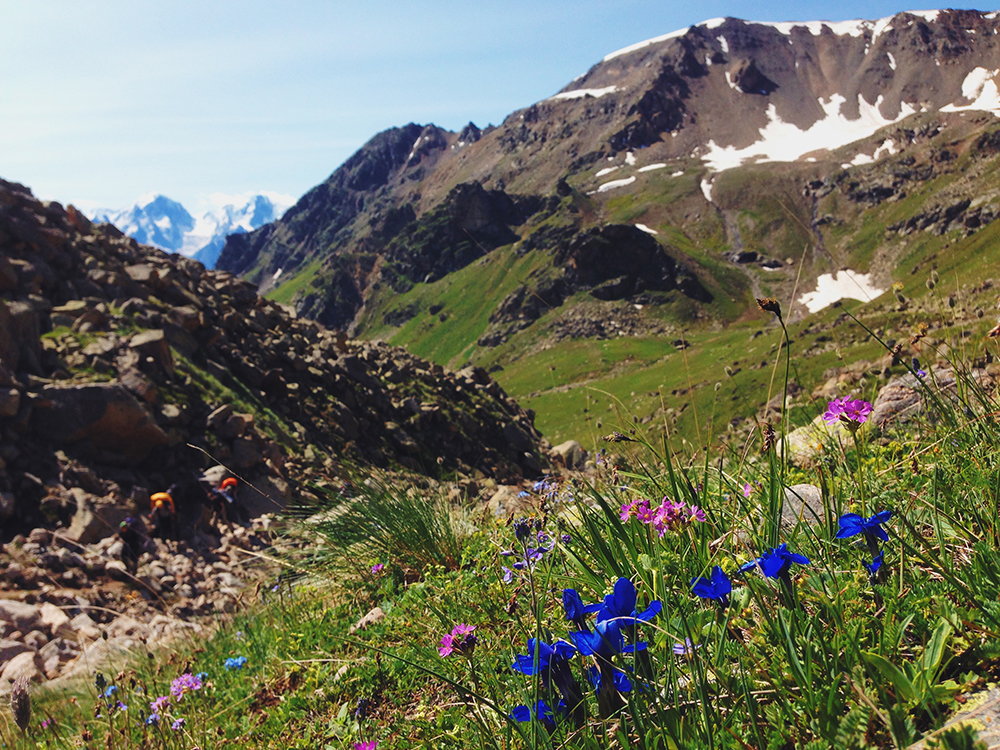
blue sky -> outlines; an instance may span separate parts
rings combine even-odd
[[[714,0],[697,4],[635,0],[504,0],[412,2],[288,0],[281,2],[158,1],[5,0],[0,6],[0,177],[29,185],[40,197],[114,208],[125,206],[146,192],[161,192],[193,209],[210,194],[269,190],[297,196],[322,180],[377,131],[412,121],[459,129],[470,120],[481,126],[499,123],[508,113],[551,95],[614,50],[715,16],[771,21],[877,18],[903,10],[941,7],[880,2],[758,2]]]

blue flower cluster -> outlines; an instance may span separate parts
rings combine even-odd
[[[576,654],[590,658],[591,664],[586,670],[588,681],[597,690],[599,707],[603,716],[608,716],[622,705],[619,693],[631,691],[633,682],[624,670],[615,665],[614,658],[621,654],[634,654],[647,649],[647,643],[636,639],[636,626],[642,622],[649,622],[662,611],[662,602],[654,601],[641,612],[637,612],[637,594],[634,584],[626,578],[619,578],[612,593],[607,595],[602,602],[586,605],[575,589],[564,589],[563,602],[566,616],[579,630],[569,633],[570,640],[556,640],[552,645],[534,638],[528,640],[528,653],[517,656],[512,668],[525,675],[540,677],[543,689],[560,698],[553,708],[542,699],[534,707],[518,706],[510,713],[511,718],[520,721],[538,720],[550,731],[554,730],[557,718],[570,718],[576,727],[582,726],[586,717],[584,694],[570,668],[570,659]],[[596,614],[593,628],[588,627],[587,618],[591,614]]]
[[[858,514],[848,513],[840,517],[837,539],[845,539],[861,534],[866,545],[873,558],[871,563],[863,563],[873,583],[880,580],[880,570],[884,561],[884,552],[878,543],[888,541],[888,535],[882,527],[892,516],[892,510],[882,510],[869,518],[865,518]]]

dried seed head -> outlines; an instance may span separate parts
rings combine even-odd
[[[760,309],[765,312],[770,312],[776,315],[780,322],[782,316],[779,302],[773,298],[756,298],[756,301]]]
[[[904,304],[906,303],[906,299],[904,295],[899,291],[895,291],[895,297],[900,304]]]
[[[984,310],[981,308],[977,308],[975,312],[976,316],[976,317],[980,319],[984,317]]]
[[[29,681],[27,676],[22,674],[14,681],[10,698],[10,704],[15,722],[22,732],[26,732],[30,722],[31,712],[31,701],[30,694],[28,690]]]
[[[925,284],[928,289],[929,290],[933,290],[935,287],[935,282],[930,278],[928,278],[925,283]]]
[[[617,443],[620,442],[635,442],[635,440],[626,436],[618,431],[612,433],[603,437],[602,439],[607,442]]]
[[[948,300],[947,300],[949,308],[954,308],[956,305],[956,301],[954,297],[954,296],[949,295]]]
[[[761,423],[761,430],[763,441],[762,453],[766,453],[774,448],[776,443],[776,436],[772,425],[768,422]]]

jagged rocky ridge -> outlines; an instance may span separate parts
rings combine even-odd
[[[902,13],[875,21],[758,24],[732,18],[716,19],[612,53],[553,97],[511,114],[498,128],[478,134],[468,128],[460,134],[413,124],[379,133],[279,221],[245,237],[231,238],[221,257],[220,267],[255,275],[266,292],[277,279],[287,279],[309,267],[313,283],[294,300],[300,313],[349,330],[395,264],[389,248],[404,245],[421,232],[421,221],[449,202],[457,186],[504,193],[541,206],[530,223],[537,224],[575,189],[594,196],[585,217],[575,216],[577,232],[601,226],[612,196],[641,195],[654,178],[647,170],[665,169],[664,174],[699,172],[705,199],[711,204],[714,175],[744,162],[812,160],[827,176],[841,169],[847,147],[847,161],[878,158],[877,144],[861,143],[882,127],[927,113],[974,108],[988,112],[1000,58],[997,13],[949,10]],[[777,270],[792,250],[770,259],[742,253],[739,232],[726,232],[731,257],[744,262],[757,257],[764,269]],[[714,231],[697,225],[703,218],[686,197],[677,227],[692,237]],[[454,243],[440,242],[434,247],[449,261],[437,265],[433,277],[466,263],[472,255],[453,252]],[[531,229],[508,221],[495,225],[524,239]],[[706,285],[707,271],[672,251]],[[876,191],[862,191],[878,201],[886,197]],[[903,144],[882,144],[892,153]],[[799,276],[807,285],[814,273]]]

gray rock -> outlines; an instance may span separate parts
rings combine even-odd
[[[13,516],[15,508],[15,497],[13,493],[5,492],[0,492],[0,521],[4,521],[7,520]]]
[[[8,687],[17,679],[23,676],[32,682],[40,682],[44,680],[43,664],[42,660],[36,653],[29,651],[17,655],[7,662],[0,676],[0,687]]]
[[[79,648],[73,641],[62,638],[57,638],[44,645],[38,652],[38,656],[42,660],[43,670],[47,679],[54,679],[61,672],[63,665],[75,658],[80,653]]]
[[[129,514],[128,509],[107,499],[90,496],[86,501],[79,503],[70,526],[65,535],[69,539],[80,544],[92,544],[112,535],[118,530],[120,524]]]
[[[30,425],[37,434],[56,443],[71,444],[86,440],[99,449],[130,464],[143,460],[154,447],[168,442],[167,436],[140,402],[125,388],[118,384],[93,384],[72,386],[48,385],[43,388],[41,398],[35,400]]]
[[[819,487],[809,484],[798,484],[785,488],[785,498],[782,510],[782,526],[787,528],[796,526],[800,521],[812,525],[825,522],[826,515],[821,491]]]
[[[380,606],[376,606],[363,617],[348,629],[350,635],[369,626],[380,621],[386,615]]]
[[[20,653],[31,651],[29,647],[20,641],[6,638],[0,640],[0,665],[5,664]]]
[[[37,606],[12,600],[0,600],[0,620],[9,624],[24,633],[37,629],[41,624],[41,615],[40,610]]]
[[[169,344],[164,331],[159,329],[140,332],[133,336],[129,343],[129,347],[139,352],[142,356],[152,358],[154,362],[166,372],[170,374],[174,373],[174,364]]]
[[[587,458],[587,452],[577,440],[570,440],[551,448],[550,455],[555,459],[562,463],[567,469],[574,469],[582,467]]]
[[[17,415],[21,401],[20,391],[15,388],[0,388],[0,418],[12,418]]]

